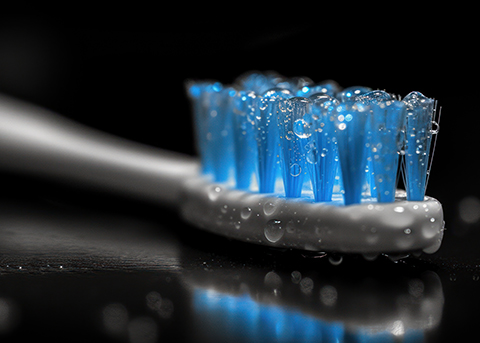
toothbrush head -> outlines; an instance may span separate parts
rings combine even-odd
[[[430,154],[432,140],[437,138],[436,101],[418,92],[412,92],[403,98],[379,90],[358,86],[342,89],[334,80],[316,84],[308,78],[287,78],[274,74],[251,73],[237,80],[235,86],[225,86],[217,82],[193,82],[187,86],[193,104],[203,176],[186,184],[183,214],[190,221],[212,232],[249,242],[278,247],[308,250],[365,254],[419,252],[434,253],[440,246],[444,229],[442,205],[438,201],[425,195],[433,154]],[[397,189],[401,178],[406,190]]]

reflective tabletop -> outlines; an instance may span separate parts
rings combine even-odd
[[[184,223],[172,212],[146,204],[104,195],[93,196],[87,202],[86,194],[76,190],[51,192],[26,198],[12,192],[3,195],[0,206],[0,333],[3,341],[48,338],[54,341],[170,342],[451,342],[476,336],[476,312],[479,305],[480,267],[477,250],[467,244],[476,232],[463,236],[447,234],[443,247],[436,254],[392,260],[382,255],[372,262],[355,255],[310,254],[298,251],[281,251],[229,240],[196,230]]]

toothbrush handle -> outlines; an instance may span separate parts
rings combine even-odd
[[[185,179],[196,174],[198,164],[194,158],[129,141],[79,124],[44,109],[15,100],[6,96],[0,95],[0,168],[17,172],[49,177],[56,180],[73,181],[83,185],[107,189],[142,198],[157,201],[169,206],[177,206],[181,200],[182,185]]]

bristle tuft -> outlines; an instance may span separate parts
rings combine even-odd
[[[238,189],[263,193],[270,193],[291,198],[303,198],[309,201],[349,204],[365,202],[394,202],[399,170],[402,172],[408,200],[423,201],[431,162],[430,154],[431,138],[438,133],[438,124],[434,121],[436,102],[418,92],[411,92],[402,101],[400,96],[362,86],[356,86],[343,89],[334,81],[326,81],[316,84],[307,77],[286,78],[272,72],[266,73],[251,72],[237,79],[232,87],[213,81],[187,82],[187,91],[192,104],[196,130],[196,139],[202,166],[202,172],[215,182],[224,183]]]

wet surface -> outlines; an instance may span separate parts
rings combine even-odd
[[[480,257],[471,241],[476,239],[475,224],[463,222],[463,237],[454,230],[447,230],[443,247],[435,254],[393,261],[382,255],[372,262],[355,255],[310,254],[290,250],[282,251],[229,240],[194,229],[181,221],[173,213],[129,200],[104,197],[87,203],[81,192],[63,193],[53,192],[54,196],[40,196],[23,199],[9,193],[0,200],[0,336],[4,342],[35,338],[50,338],[54,340],[118,342],[260,342],[451,342],[474,336],[476,332],[476,312],[480,302]]]

